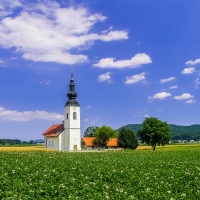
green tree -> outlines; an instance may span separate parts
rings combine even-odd
[[[32,144],[35,142],[32,140],[31,139],[29,143]]]
[[[100,128],[96,126],[89,126],[84,132],[83,138],[84,137],[95,137],[95,132],[97,128]]]
[[[149,145],[151,145],[153,150],[157,149],[156,148],[156,145],[162,145],[162,146],[168,143],[171,137],[170,133],[169,128],[166,122],[163,122],[157,119],[158,118],[147,118],[143,121],[141,130],[138,131],[138,135],[140,136],[142,143],[146,143]]]
[[[106,127],[105,125],[101,127],[96,129],[95,133],[95,137],[96,137],[94,141],[94,145],[97,146],[106,147],[107,143],[109,142],[110,138],[117,138],[118,136],[118,132],[112,129],[111,127],[107,126]]]
[[[127,129],[124,127],[123,126],[120,130],[118,138],[118,146],[120,147],[132,149],[136,149],[138,146],[138,142],[137,137],[132,130]]]

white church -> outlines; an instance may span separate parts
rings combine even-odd
[[[77,151],[81,150],[81,141],[80,120],[80,106],[76,99],[77,95],[75,91],[75,86],[73,76],[73,74],[72,74],[69,85],[70,91],[67,93],[68,99],[64,107],[64,120],[62,124],[54,124],[48,129],[43,133],[44,139],[45,137],[45,146],[46,148],[58,150],[63,151]]]

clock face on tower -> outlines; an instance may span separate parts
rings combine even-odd
[[[74,107],[73,110],[76,111],[76,107]]]

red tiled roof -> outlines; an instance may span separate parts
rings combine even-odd
[[[96,138],[94,137],[83,137],[83,141],[85,142],[86,146],[94,146],[93,143],[94,139]],[[110,138],[109,142],[107,144],[108,147],[117,147],[117,138]]]
[[[95,138],[96,137],[83,137],[83,141],[85,142],[86,146],[94,146],[93,143],[93,142]]]
[[[110,146],[114,147],[117,147],[118,145],[118,139],[116,138],[110,138],[109,143],[108,141],[107,146],[112,147]]]
[[[56,135],[64,130],[64,124],[55,124],[53,125],[44,132],[43,135],[46,137],[53,137],[58,136]]]

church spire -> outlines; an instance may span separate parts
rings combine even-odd
[[[66,106],[79,106],[78,102],[76,101],[77,93],[75,91],[75,85],[73,75],[73,73],[71,73],[71,77],[69,87],[70,91],[67,93],[68,99],[68,100],[65,105]]]

